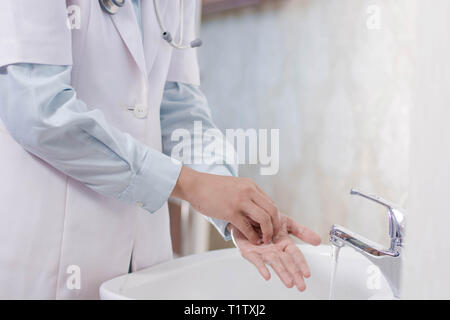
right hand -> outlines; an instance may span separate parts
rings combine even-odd
[[[183,167],[175,187],[172,193],[172,196],[188,201],[192,206],[196,210],[207,216],[220,219],[232,223],[250,241],[255,244],[270,243],[273,237],[277,235],[280,228],[279,214],[278,209],[272,200],[250,179],[216,175],[198,172],[187,167]],[[261,234],[257,231],[260,230]]]

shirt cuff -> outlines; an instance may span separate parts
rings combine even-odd
[[[231,240],[231,235],[227,228],[226,228],[229,222],[214,218],[208,218],[208,219],[214,226],[220,234],[221,234],[225,241],[227,241]]]
[[[128,187],[122,193],[119,197],[119,199],[138,206],[152,213],[161,208],[168,199],[178,179],[182,166],[181,162],[173,158],[168,157],[162,153],[155,150],[149,149],[144,161],[142,168],[136,174],[132,179]]]

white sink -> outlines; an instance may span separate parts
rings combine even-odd
[[[284,286],[273,271],[271,279],[267,282],[260,276],[255,267],[241,257],[237,249],[226,249],[175,259],[138,272],[121,276],[103,283],[100,289],[100,299],[227,299],[231,300],[250,299],[254,300],[263,299],[328,299],[332,263],[331,254],[331,247],[322,245],[318,247],[299,245],[309,262],[312,275],[307,281],[307,288],[305,292],[300,292],[294,288],[289,289]],[[345,248],[341,250],[336,278],[335,299],[392,299],[392,293],[386,280],[377,271],[367,259],[350,248]]]

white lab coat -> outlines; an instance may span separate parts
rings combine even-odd
[[[57,299],[98,298],[100,283],[127,272],[132,255],[132,269],[137,270],[172,258],[167,203],[153,215],[136,206],[132,206],[97,194],[78,182],[52,168],[48,164],[27,152],[11,137],[0,122],[0,298],[24,298]],[[97,0],[3,0],[0,17],[0,66],[19,62],[48,64],[73,65],[72,83],[78,95],[88,106],[102,110],[110,123],[117,128],[129,133],[152,148],[161,150],[160,116],[159,111],[164,85],[167,80],[198,84],[199,76],[195,50],[175,50],[164,41],[154,13],[153,1],[142,0],[143,40],[140,31],[132,4],[129,0],[116,16],[111,16],[103,12]],[[178,1],[159,0],[159,9],[166,28],[176,34],[179,21]],[[195,39],[195,0],[185,1],[185,39]],[[125,109],[143,100],[144,77],[148,79],[147,105],[149,106],[147,118],[141,120]],[[70,15],[72,30],[67,27],[67,7]],[[81,280],[81,289],[76,288],[77,279]]]

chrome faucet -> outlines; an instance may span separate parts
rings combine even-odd
[[[390,247],[384,250],[382,246],[348,230],[338,225],[333,225],[330,231],[330,240],[331,244],[338,247],[342,247],[346,245],[353,248],[365,256],[375,265],[379,268],[389,284],[393,293],[396,298],[400,298],[400,275],[402,259],[402,252],[404,233],[404,215],[400,208],[377,196],[365,194],[359,191],[352,189],[350,194],[354,195],[358,195],[382,205],[387,208],[389,220],[389,225]]]

